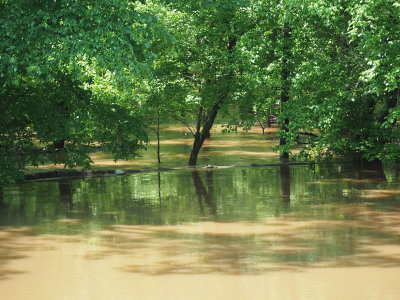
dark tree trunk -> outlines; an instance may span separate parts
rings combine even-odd
[[[210,135],[210,131],[213,125],[218,112],[221,101],[220,101],[215,104],[207,115],[207,117],[204,121],[203,127],[201,129],[201,125],[203,116],[202,114],[203,108],[200,108],[199,111],[196,130],[194,138],[194,142],[189,161],[189,166],[195,166],[197,163],[197,158],[200,150],[206,138]]]
[[[65,132],[66,129],[65,126],[66,119],[70,116],[69,115],[68,109],[65,103],[66,102],[62,100],[58,102],[57,101],[56,106],[60,113],[60,118],[59,123],[58,123],[62,131]],[[61,138],[55,141],[53,141],[53,145],[55,149],[64,149],[65,144],[65,140],[64,137]]]
[[[58,141],[54,141],[53,144],[55,149],[63,149],[65,146],[65,142],[64,140],[60,140]]]
[[[216,90],[217,102],[213,105],[211,109],[205,112],[203,107],[200,107],[198,115],[196,130],[194,137],[194,141],[193,146],[189,160],[189,166],[195,166],[197,163],[197,158],[200,150],[206,138],[210,138],[210,131],[213,125],[219,109],[229,95],[229,89],[229,85],[224,82],[224,85],[228,87],[220,90]],[[229,41],[227,48],[229,55],[231,56],[237,41],[235,37],[231,37]],[[226,81],[230,81],[234,75],[232,70],[225,76],[224,81]]]
[[[197,158],[200,150],[204,141],[205,140],[201,140],[201,138],[195,136],[194,144],[193,145],[189,160],[189,166],[195,166],[197,163]]]
[[[289,25],[286,22],[283,26],[282,35],[283,40],[282,41],[283,45],[282,52],[282,59],[281,82],[281,103],[282,109],[285,104],[290,100],[289,93],[290,85],[289,78],[290,74],[290,70],[288,62],[288,58],[290,57],[290,49],[289,40],[291,36]],[[283,146],[287,144],[286,134],[288,133],[289,129],[289,119],[286,117],[281,125],[281,130],[284,130],[284,135],[280,139],[280,146]],[[281,150],[280,157],[285,158],[289,158],[289,152]]]

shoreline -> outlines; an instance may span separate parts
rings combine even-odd
[[[256,164],[254,163],[247,165],[216,166],[212,165],[202,166],[190,166],[175,168],[167,168],[163,167],[152,169],[122,169],[123,173],[117,174],[120,169],[92,170],[77,170],[75,169],[71,170],[59,169],[52,171],[41,172],[26,174],[23,179],[15,181],[17,183],[21,183],[34,180],[57,179],[77,177],[94,177],[110,175],[120,176],[128,174],[153,172],[187,170],[213,170],[229,168],[238,168],[261,167],[274,167],[287,166],[308,165],[331,164],[355,163],[350,161],[326,161],[324,162],[299,162],[277,163]]]

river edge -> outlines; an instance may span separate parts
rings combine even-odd
[[[352,161],[333,161],[329,162],[299,162],[277,163],[256,164],[242,165],[218,166],[213,165],[199,166],[191,166],[172,168],[161,167],[157,169],[125,169],[121,170],[116,168],[103,170],[77,170],[75,169],[71,170],[59,169],[51,171],[32,173],[26,174],[23,179],[15,181],[18,183],[22,183],[26,181],[51,179],[74,178],[78,178],[95,177],[111,175],[119,176],[129,174],[159,172],[171,171],[190,170],[209,170],[231,168],[243,168],[266,167],[296,166],[318,165],[345,164],[354,164],[362,166],[361,162],[358,164]]]

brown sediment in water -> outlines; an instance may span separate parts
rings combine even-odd
[[[400,195],[400,189],[393,190],[383,189],[380,190],[376,189],[365,189],[363,190],[356,190],[355,192],[357,193],[357,197],[362,198],[371,198],[375,199],[380,198],[390,198],[397,195]]]
[[[304,219],[304,215],[294,213],[257,221],[235,222],[202,222],[160,226],[150,225],[113,225],[97,231],[89,237],[84,235],[66,236],[55,234],[41,234],[34,228],[27,227],[20,229],[9,227],[0,230],[0,286],[3,299],[261,299],[399,299],[398,279],[400,272],[400,245],[398,241],[399,230],[395,230],[400,221],[400,216],[395,212],[376,212],[368,205],[337,205],[332,207],[332,216],[340,212],[349,220]],[[314,215],[325,215],[327,207],[315,207]]]

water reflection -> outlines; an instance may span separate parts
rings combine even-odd
[[[42,287],[42,282],[51,282],[37,296],[44,299],[68,297],[62,291],[79,291],[75,298],[87,298],[86,290],[99,291],[93,298],[115,298],[115,291],[126,294],[118,299],[128,299],[137,291],[135,298],[161,299],[162,292],[155,294],[154,279],[163,286],[158,289],[164,291],[174,286],[174,291],[181,291],[187,286],[189,290],[196,284],[214,289],[222,284],[224,295],[233,289],[228,299],[267,299],[272,286],[267,286],[264,293],[254,295],[265,282],[275,282],[276,298],[294,299],[298,294],[281,297],[287,290],[286,282],[302,282],[299,292],[303,299],[317,299],[328,293],[306,294],[304,290],[314,291],[314,283],[331,287],[332,299],[343,299],[337,295],[337,281],[352,282],[350,291],[356,291],[353,299],[366,298],[363,288],[373,287],[378,296],[373,298],[398,298],[396,279],[400,273],[400,185],[395,172],[382,174],[381,170],[358,169],[351,165],[334,165],[296,166],[283,164],[275,167],[238,168],[203,170],[185,170],[90,178],[83,180],[51,180],[4,186],[0,190],[0,278],[1,291],[13,291],[7,298],[28,298],[21,293]],[[246,287],[245,297],[238,296],[238,281],[247,278],[251,288]],[[361,277],[363,283],[355,286],[354,281]],[[182,299],[178,293],[169,298]],[[132,287],[132,282],[136,283],[134,291],[125,287]],[[53,285],[55,291],[48,293]],[[329,274],[320,271],[329,269]],[[366,274],[374,278],[365,279]]]
[[[281,190],[283,204],[284,203],[288,205],[290,204],[290,168],[288,164],[284,162],[280,165]]]
[[[207,190],[204,186],[199,174],[199,171],[192,171],[193,184],[194,184],[198,201],[199,207],[201,214],[204,214],[203,200],[206,205],[208,210],[211,215],[217,215],[217,209],[215,204],[213,201],[214,192],[213,187],[213,171],[206,171],[205,173]]]
[[[58,182],[58,186],[60,198],[59,197],[60,201],[66,204],[66,211],[72,211],[73,209],[73,195],[74,193],[71,181],[67,180],[61,180],[59,181]]]
[[[376,183],[386,182],[387,180],[382,163],[373,162],[371,163],[364,163],[364,165],[362,169],[356,171],[357,176],[356,178],[361,181],[368,181]]]
[[[160,206],[160,210],[162,207],[161,191],[161,175],[160,171],[157,172],[158,180],[158,195]]]
[[[120,265],[122,271],[152,275],[175,274],[208,274],[213,273],[236,274],[259,274],[272,271],[299,270],[306,268],[337,267],[400,267],[400,244],[398,236],[386,227],[379,229],[370,223],[372,215],[377,223],[391,226],[400,221],[400,217],[392,215],[388,224],[387,214],[377,215],[367,206],[360,205],[356,207],[343,207],[331,208],[336,212],[341,211],[353,220],[358,213],[362,216],[350,224],[342,221],[307,220],[310,222],[299,222],[296,215],[287,215],[282,218],[253,223],[223,223],[207,222],[175,226],[156,227],[152,226],[113,226],[101,232],[103,250],[88,256],[97,259],[106,257],[115,253],[130,256],[130,263]],[[322,208],[315,210],[321,217],[324,213]],[[150,256],[152,260],[145,260]]]
[[[400,194],[394,175],[390,175],[391,181],[386,181],[385,174],[381,170],[357,169],[350,165],[312,166],[292,166],[282,164],[276,167],[237,168],[205,170],[188,170],[133,174],[124,176],[113,176],[84,179],[54,180],[33,182],[4,186],[0,210],[0,225],[34,225],[47,224],[57,219],[82,219],[86,222],[96,222],[103,225],[120,224],[172,224],[202,220],[213,220],[217,217],[221,221],[255,220],[271,216],[278,216],[283,213],[309,209],[310,204],[350,203],[368,200],[380,207],[390,206],[398,201]]]
[[[389,212],[377,212],[372,205],[360,204],[352,205],[335,205],[313,206],[309,212],[301,212],[291,213],[254,222],[200,222],[177,225],[111,225],[95,231],[90,238],[80,234],[72,237],[57,234],[43,235],[38,228],[3,228],[0,232],[0,278],[9,278],[24,271],[7,266],[16,260],[27,259],[37,251],[59,251],[65,249],[64,243],[69,243],[73,256],[81,257],[89,261],[111,259],[117,269],[124,272],[149,275],[192,274],[258,275],[272,272],[293,271],[298,272],[313,268],[349,268],[353,267],[376,268],[400,268],[400,206]]]
[[[0,186],[0,209],[4,209],[5,206],[3,196],[3,190]]]

